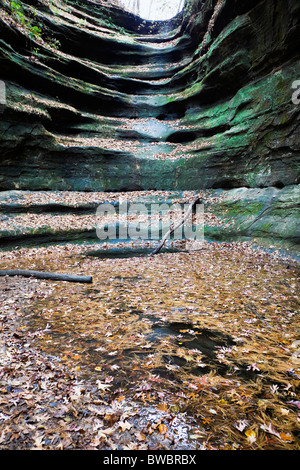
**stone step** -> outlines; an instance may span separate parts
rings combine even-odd
[[[97,237],[96,227],[97,223],[96,211],[99,204],[110,203],[116,210],[109,222],[109,229],[117,229],[124,233],[127,223],[122,218],[118,219],[118,205],[121,200],[131,203],[143,203],[149,212],[151,203],[161,204],[166,203],[168,209],[177,202],[188,204],[194,199],[196,192],[186,191],[140,191],[116,193],[55,192],[41,191],[16,191],[0,192],[0,247],[21,246],[32,243],[64,243],[68,241],[95,241],[100,244],[106,241]],[[207,190],[196,193],[204,200],[204,231],[205,239],[232,241],[254,240],[259,245],[265,244],[284,248],[300,254],[299,190],[297,186],[289,186],[284,188],[240,188],[229,190]],[[163,228],[166,232],[169,227],[169,219],[164,219]],[[182,217],[182,213],[176,212],[176,220]],[[132,219],[135,228],[137,223],[135,215]],[[146,218],[143,214],[140,220],[145,222]]]
[[[11,190],[0,192],[0,213],[20,213],[35,212],[40,213],[44,211],[45,213],[66,212],[72,213],[93,211],[102,203],[109,203],[114,205],[118,205],[120,200],[126,200],[131,203],[141,202],[146,204],[167,202],[168,204],[179,201],[185,203],[191,202],[197,193],[194,191],[152,191],[106,192],[55,191],[32,191]]]

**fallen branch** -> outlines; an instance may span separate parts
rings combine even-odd
[[[155,255],[156,254],[160,251],[164,244],[166,240],[170,235],[172,233],[178,228],[182,225],[183,225],[189,216],[194,206],[200,199],[200,198],[198,195],[192,202],[190,205],[184,218],[180,221],[174,226],[172,226],[170,230],[166,233],[162,240],[160,244],[150,255],[151,256]]]
[[[81,276],[64,274],[56,273],[43,272],[30,270],[0,270],[0,276],[14,276],[33,277],[38,279],[42,279],[60,281],[76,282],[85,283],[92,283],[92,276]]]

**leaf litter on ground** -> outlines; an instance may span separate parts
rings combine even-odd
[[[0,449],[299,449],[299,384],[300,372],[299,349],[299,266],[293,260],[252,248],[248,243],[206,243],[201,251],[160,254],[152,258],[100,259],[89,256],[87,247],[70,244],[1,252],[0,265],[6,269],[15,267],[31,269],[62,271],[93,275],[93,285],[80,285],[7,277],[1,279],[1,303],[0,386],[1,390]]]

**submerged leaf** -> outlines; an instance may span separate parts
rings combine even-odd
[[[284,441],[294,441],[294,438],[289,434],[287,434],[283,432],[279,434],[281,440]]]
[[[250,442],[251,443],[255,442],[256,440],[256,433],[252,430],[248,430],[244,432],[246,433],[245,434]]]

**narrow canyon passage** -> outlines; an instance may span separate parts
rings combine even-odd
[[[296,1],[274,3],[252,0],[242,4],[232,0],[205,1],[189,0],[177,16],[167,21],[147,21],[124,10],[118,2],[35,1],[16,6],[3,2],[1,22],[1,79],[5,92],[5,104],[1,103],[0,140],[1,161],[0,184],[0,207],[5,214],[0,235],[3,243],[39,236],[45,241],[92,236],[90,215],[105,198],[114,199],[113,194],[126,193],[131,201],[153,197],[152,191],[164,191],[167,204],[177,197],[188,200],[181,192],[188,191],[189,202],[199,190],[208,215],[205,228],[207,239],[251,241],[299,252],[299,221],[296,209],[299,203],[299,106],[293,102],[293,88],[300,74],[299,50],[296,46],[299,29],[299,5]],[[70,218],[79,212],[85,219]]]

